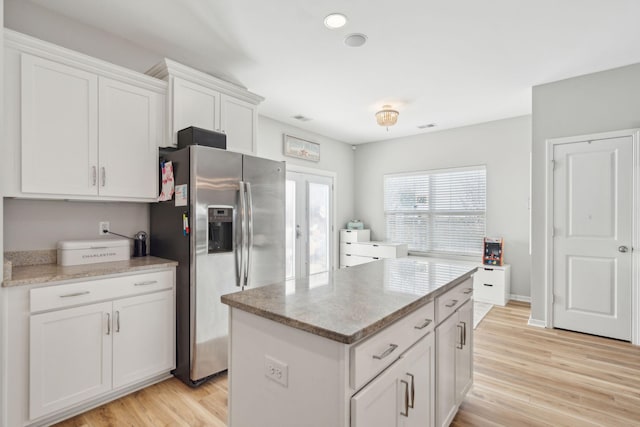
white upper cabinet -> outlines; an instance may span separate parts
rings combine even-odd
[[[22,186],[22,192],[37,193],[83,195],[97,195],[97,174],[98,160],[97,143],[98,76],[78,69],[40,58],[25,54],[22,57]]]
[[[256,154],[257,126],[257,107],[263,98],[250,92],[243,88],[170,60],[166,59],[146,72],[151,76],[165,80],[169,83],[167,112],[170,117],[165,146],[177,147],[177,131],[192,126],[225,133],[227,137],[227,150],[247,154]]]
[[[95,200],[155,201],[158,193],[158,161],[157,146],[164,145],[166,82],[5,29],[5,126],[6,156],[13,162],[1,171],[4,196],[32,198]]]

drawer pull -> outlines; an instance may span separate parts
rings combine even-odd
[[[484,286],[491,287],[495,286],[493,284],[489,284],[485,283],[485,284],[482,285]]]
[[[423,329],[428,326],[428,325],[432,323],[432,320],[430,319],[425,319],[425,320],[422,324],[414,326],[415,329],[419,329],[419,330]]]
[[[385,351],[378,355],[373,355],[373,358],[378,360],[382,360],[383,359],[393,352],[398,346],[398,345],[393,344],[389,344],[389,346]]]
[[[467,295],[472,293],[473,292],[473,288],[467,288],[463,293],[463,294]]]
[[[405,388],[405,394],[404,403],[405,409],[404,407],[404,412],[400,411],[400,415],[407,417],[408,417],[409,405],[409,385],[407,381],[403,380],[399,381],[404,384]]]
[[[346,242],[346,245],[351,245],[351,242]]]
[[[378,260],[381,258],[377,257],[373,257],[374,260]]]
[[[345,230],[346,233],[350,233],[353,231],[349,230]]]
[[[106,249],[109,247],[105,246],[91,246],[90,249],[99,250]]]
[[[90,294],[90,291],[84,291],[80,292],[78,292],[67,294],[61,295],[58,297],[63,298],[73,297]]]
[[[484,268],[485,271],[494,271],[494,269],[492,268]]]
[[[347,256],[351,256],[351,254],[344,254]]]
[[[149,281],[139,282],[134,284],[134,286],[143,286],[150,285],[158,283],[158,281],[156,280],[151,280]]]
[[[458,302],[458,300],[452,300],[451,303],[445,305],[445,307],[446,307],[450,308],[455,306]]]
[[[375,244],[373,244],[373,247],[379,247],[379,245]]]

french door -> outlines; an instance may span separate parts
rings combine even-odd
[[[299,172],[287,171],[286,188],[286,278],[300,278],[310,275],[327,272],[332,269],[332,240],[333,220],[332,216],[333,208],[332,204],[333,196],[333,179],[330,177]]]

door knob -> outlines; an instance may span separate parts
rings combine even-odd
[[[298,223],[296,226],[296,238],[300,238],[302,234],[300,229],[300,225]]]
[[[618,249],[618,251],[622,253],[626,253],[628,250],[627,246],[619,246]]]

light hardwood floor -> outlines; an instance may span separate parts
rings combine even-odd
[[[600,426],[623,427],[640,426],[640,348],[619,341],[559,330],[548,330],[526,326],[530,311],[528,304],[512,302],[506,307],[494,307],[475,330],[474,369],[474,385],[453,422],[454,427],[537,426]],[[191,389],[175,379],[168,380],[61,423],[58,427],[149,426],[226,426],[227,384],[225,374],[196,389]]]

